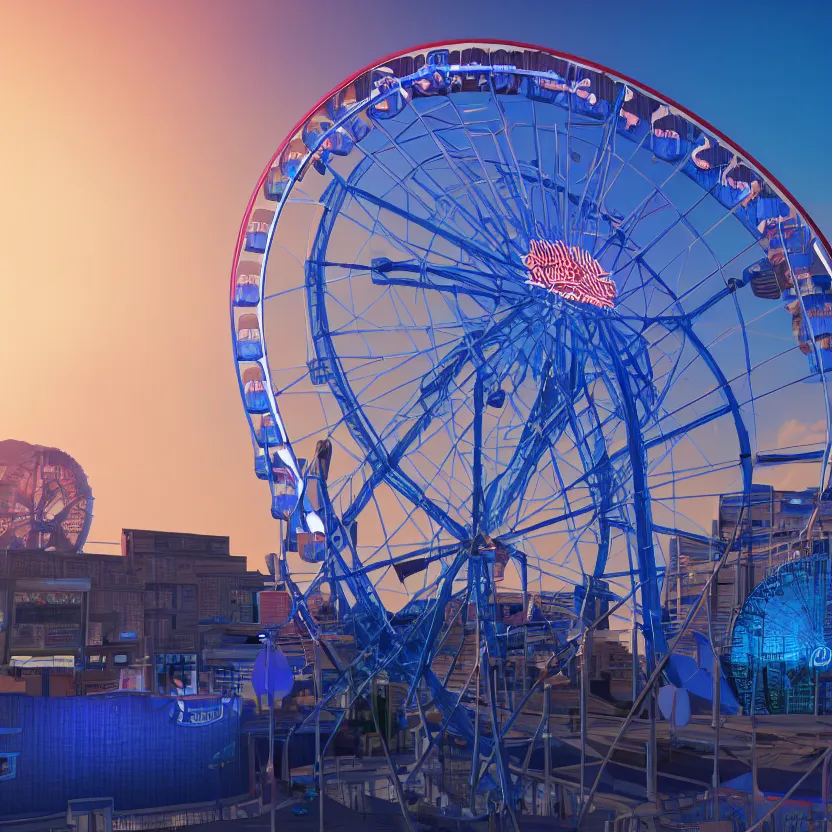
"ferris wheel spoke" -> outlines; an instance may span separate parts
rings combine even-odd
[[[384,569],[406,565],[419,566],[421,571],[434,562],[441,561],[460,552],[460,543],[436,545],[433,541],[423,546],[399,555],[390,555],[386,560],[378,561],[372,559],[373,555],[364,562],[360,570],[366,574]]]
[[[379,285],[390,285],[423,290],[431,290],[456,294],[462,291],[468,296],[489,298],[496,305],[507,296],[521,297],[521,288],[494,275],[461,268],[443,268],[426,263],[396,262],[385,260],[373,264],[370,268],[373,282]],[[441,284],[429,278],[436,277],[449,282]],[[398,274],[414,274],[413,278],[398,276]]]
[[[535,221],[531,203],[531,199],[526,187],[519,159],[513,144],[511,135],[512,129],[506,114],[505,103],[501,101],[494,87],[493,73],[489,78],[492,99],[500,117],[502,128],[501,137],[505,146],[503,150],[503,156],[514,170],[514,179],[517,184],[517,197],[523,207],[526,237],[531,238],[535,233]],[[535,142],[537,147],[538,141],[536,125],[531,125],[535,135]],[[544,199],[544,218],[548,219],[547,213],[548,207]],[[538,180],[542,186],[542,176]],[[539,163],[537,172],[540,172]],[[539,150],[537,156],[539,162]],[[546,228],[549,222],[545,222]]]
[[[346,527],[353,522],[369,500],[376,485],[382,481],[386,482],[414,505],[424,510],[426,514],[456,538],[463,540],[466,536],[465,529],[425,495],[419,486],[409,477],[400,471],[396,463],[384,449],[383,444],[372,426],[363,410],[352,404],[351,397],[342,397],[342,410],[345,422],[350,428],[352,433],[363,446],[373,467],[373,477],[364,484],[352,506],[343,514],[343,522]],[[412,441],[416,434],[408,434],[407,442]]]
[[[412,445],[423,433],[434,418],[435,407],[447,398],[451,385],[455,384],[458,375],[471,359],[473,354],[501,341],[505,332],[510,332],[519,322],[522,326],[522,307],[509,311],[490,329],[484,331],[476,341],[461,343],[442,360],[443,367],[436,366],[428,382],[422,383],[418,398],[409,406],[403,419],[413,419],[405,434],[387,455],[387,462],[376,469],[373,476],[364,485],[354,501],[344,513],[344,521],[347,525],[355,519],[367,503],[374,489],[382,480],[387,479],[391,470],[397,466]],[[460,539],[467,537],[458,525],[443,523],[444,527]],[[409,414],[419,414],[412,418]]]
[[[484,169],[485,163],[473,148],[474,157],[469,160],[460,153],[454,153],[455,168],[459,177],[465,182],[464,190],[477,198],[477,213],[484,228],[496,230],[502,239],[501,246],[507,250],[521,250],[523,245],[518,246],[518,234],[525,242],[526,232],[522,219],[515,218],[511,213],[505,214],[502,209],[509,207],[510,201],[509,196],[497,194],[492,177],[485,168],[480,175],[469,162]],[[502,166],[497,163],[491,163],[495,168],[495,173],[499,173]],[[487,185],[487,193],[482,192],[481,184]],[[498,206],[495,212],[494,205]]]
[[[410,211],[404,211],[380,196],[374,198],[381,201],[375,206],[382,210],[397,209],[392,212],[394,217],[404,218],[415,226],[431,233],[434,238],[438,236],[446,241],[456,245],[458,240],[468,240],[469,250],[482,250],[481,245],[493,247],[492,240],[483,234],[484,222],[482,217],[468,217],[468,212],[451,195],[448,189],[436,185],[439,194],[427,192],[439,205],[441,201],[452,203],[458,212],[466,217],[466,228],[457,233],[452,232],[448,216],[440,214],[438,207],[432,210],[418,194],[414,194],[408,186],[410,179],[397,177],[390,172],[391,184],[388,193],[399,187],[420,206],[423,213],[422,222],[418,222],[415,214]],[[358,198],[365,193],[358,185],[362,177],[360,167],[347,181],[337,175],[334,179],[332,185],[337,185],[342,189],[355,189],[349,194],[374,223],[373,233],[380,228],[389,239],[395,241],[402,249],[409,252],[418,259],[424,259],[430,250],[430,246],[423,246],[421,256],[416,248],[409,240],[394,232],[387,223],[382,223],[380,215],[374,215]],[[444,228],[444,234],[436,234],[440,227]],[[330,204],[335,197],[334,192],[329,200]],[[416,168],[413,172],[418,172],[422,168]],[[434,222],[434,217],[438,217],[438,222]],[[351,218],[355,222],[359,222],[356,218]]]
[[[443,201],[452,203],[456,212],[463,217],[468,228],[476,235],[483,235],[486,217],[480,211],[480,203],[470,191],[468,195],[477,214],[476,216],[457,199],[451,196],[453,189],[437,181],[429,171],[432,162],[439,157],[447,163],[449,159],[447,150],[432,131],[428,131],[434,138],[437,155],[426,159],[418,160],[405,151],[404,147],[387,131],[380,127],[381,131],[411,167],[409,177],[397,177],[391,170],[385,169],[392,180],[403,183],[408,179],[425,175],[432,185],[427,190],[438,205]],[[454,165],[448,165],[448,169],[452,171],[458,183],[464,190],[468,190],[468,185]],[[374,162],[380,164],[378,157],[372,157]],[[445,223],[451,218],[446,216]],[[419,182],[420,187],[426,187]],[[422,203],[425,210],[428,207]],[[504,237],[505,242],[509,239]]]
[[[568,424],[568,401],[551,377],[546,377],[537,401],[530,414],[529,420],[510,460],[503,471],[490,485],[486,499],[487,511],[487,524],[491,529],[501,526],[511,504],[522,495],[541,458]]]
[[[469,253],[483,262],[490,263],[507,270],[509,274],[517,270],[517,264],[503,257],[476,244],[471,240],[458,235],[425,218],[414,215],[400,207],[355,185],[342,180],[341,184],[348,192],[352,196],[417,226]]]
[[[605,183],[608,177],[610,164],[615,153],[618,115],[623,98],[625,88],[622,84],[618,99],[612,108],[611,113],[600,127],[601,131],[600,141],[596,147],[592,163],[586,175],[586,181],[577,208],[577,214],[579,221],[583,215],[584,206],[600,206]],[[581,228],[579,244],[585,245],[583,228]],[[592,233],[591,238],[593,243],[591,247],[594,252],[597,235]],[[592,186],[593,192],[589,194]]]
[[[674,177],[683,173],[683,169],[689,158],[685,156],[674,166],[669,175],[660,183],[656,185],[641,172],[631,165],[626,166],[630,170],[634,170],[638,176],[648,183],[650,190],[632,210],[622,219],[620,224],[629,238],[633,232],[640,222],[645,219],[645,212],[655,198],[661,197],[666,205],[670,206],[674,203],[665,196],[665,188]],[[694,210],[706,200],[708,194],[702,194],[688,211]],[[611,235],[602,245],[600,255],[608,246],[613,244],[615,235]],[[662,234],[666,233],[670,229],[665,229]],[[635,149],[633,155],[638,152],[638,148]],[[612,184],[608,190],[611,190]]]
[[[448,98],[442,106],[452,108],[457,118],[457,125],[448,124],[446,128],[426,131],[432,138],[437,148],[443,156],[448,166],[468,195],[483,221],[486,216],[498,227],[506,247],[511,246],[511,237],[505,224],[509,222],[517,229],[516,224],[511,217],[503,213],[504,203],[497,195],[484,163],[467,128],[452,98]],[[469,168],[462,163],[463,156],[445,136],[445,132],[452,131],[456,133],[460,129],[463,133],[483,173],[482,178],[487,185],[491,198],[486,197],[476,185],[480,178],[473,175]],[[411,107],[419,120],[424,126],[425,120],[411,100]],[[482,209],[486,211],[485,215],[481,214]]]

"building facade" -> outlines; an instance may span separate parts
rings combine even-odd
[[[124,529],[121,555],[51,552],[21,549],[0,550],[0,691],[26,692],[32,695],[71,695],[123,690],[143,690],[165,695],[191,695],[214,690],[216,679],[224,676],[226,665],[211,658],[211,649],[221,645],[226,637],[257,642],[257,595],[264,587],[264,575],[248,570],[245,558],[230,556],[228,537]]]
[[[723,653],[730,645],[731,629],[734,618],[753,591],[780,567],[804,553],[799,540],[801,533],[807,530],[816,506],[817,490],[781,491],[765,485],[753,485],[750,505],[744,512],[742,495],[728,494],[719,496],[717,519],[713,522],[712,543],[679,536],[670,541],[670,554],[664,589],[664,603],[667,615],[665,627],[669,638],[676,636],[696,603],[726,546],[730,546],[728,557],[712,586],[709,598],[699,608],[678,645],[679,652],[696,655],[696,645],[693,630],[711,636],[715,648]],[[818,552],[829,552],[829,535],[832,530],[832,503],[824,499],[820,503],[812,528],[812,550]]]

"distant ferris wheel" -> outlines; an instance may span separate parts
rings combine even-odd
[[[0,548],[28,548],[61,551],[81,551],[86,540],[92,519],[93,495],[84,471],[73,458],[61,450],[14,440],[0,441]]]

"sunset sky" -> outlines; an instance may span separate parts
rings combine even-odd
[[[715,5],[674,2],[474,3],[451,4],[355,1],[308,4],[261,0],[105,2],[0,2],[0,272],[3,276],[4,348],[0,368],[0,437],[62,447],[84,466],[96,497],[92,541],[117,541],[122,526],[231,535],[233,552],[246,555],[256,569],[277,542],[277,524],[270,518],[267,491],[252,473],[251,446],[236,384],[228,326],[227,287],[238,226],[259,174],[286,133],[315,102],[348,75],[379,58],[420,43],[450,39],[504,39],[532,42],[601,63],[658,90],[715,125],[775,174],[827,234],[832,237],[832,170],[828,158],[832,121],[830,102],[832,7],[826,0],[804,0],[798,4],[730,2]]]

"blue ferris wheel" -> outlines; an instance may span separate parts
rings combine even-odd
[[[719,558],[730,546],[713,532],[714,503],[720,494],[749,495],[754,482],[769,482],[796,466],[821,490],[827,486],[828,438],[791,446],[782,429],[788,420],[828,424],[826,372],[832,365],[832,272],[828,244],[792,198],[766,171],[714,129],[657,93],[600,67],[534,47],[502,43],[454,43],[404,52],[353,76],[315,106],[280,146],[252,196],[238,242],[231,288],[231,320],[236,366],[252,439],[255,472],[269,486],[272,516],[282,521],[281,577],[292,594],[294,613],[317,639],[322,632],[310,599],[325,590],[357,646],[355,659],[330,656],[339,674],[332,691],[350,690],[383,673],[410,686],[405,709],[416,710],[423,691],[444,716],[443,729],[475,742],[474,755],[493,753],[513,724],[519,725],[533,685],[524,673],[485,680],[493,725],[485,737],[470,710],[471,682],[456,687],[449,681],[463,648],[448,647],[454,622],[472,624],[477,664],[504,667],[510,629],[529,625],[540,597],[572,598],[572,645],[600,618],[637,629],[648,676],[670,649],[662,624],[661,583],[673,539],[711,545]],[[510,768],[501,764],[495,774],[504,793],[512,788]],[[500,592],[522,599],[511,612],[501,607]]]

